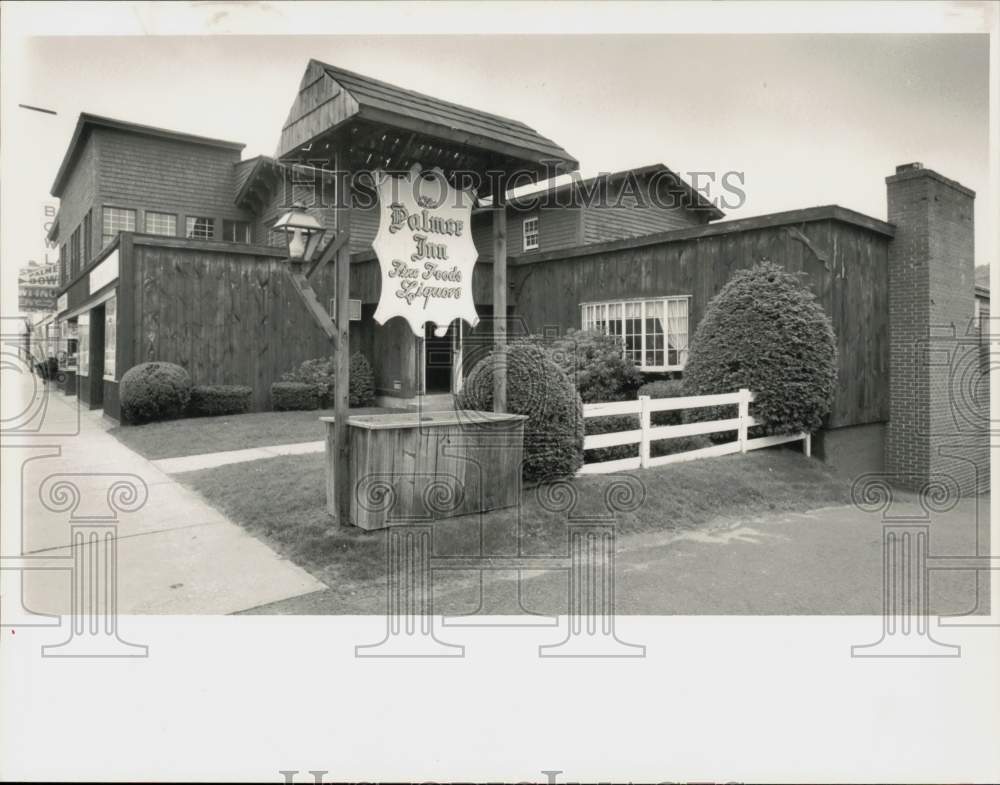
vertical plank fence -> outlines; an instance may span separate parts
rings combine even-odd
[[[583,406],[584,419],[618,416],[638,415],[639,429],[587,435],[584,440],[584,450],[638,444],[638,455],[627,458],[584,464],[577,474],[607,473],[631,469],[656,467],[668,464],[753,450],[803,440],[803,451],[807,456],[811,455],[811,434],[805,433],[748,438],[749,427],[759,424],[749,413],[749,406],[755,399],[755,394],[744,388],[734,393],[654,399],[641,395],[638,400],[587,404]],[[651,442],[661,440],[716,433],[734,431],[738,434],[735,441],[663,456],[651,457]],[[651,423],[653,412],[674,411],[726,405],[737,405],[737,417],[655,427]]]

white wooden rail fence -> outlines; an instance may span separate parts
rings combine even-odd
[[[583,406],[584,419],[629,415],[639,415],[640,429],[587,435],[584,440],[584,450],[634,444],[639,444],[639,456],[621,459],[584,464],[577,474],[607,473],[629,469],[654,467],[674,463],[753,450],[800,440],[804,442],[803,449],[807,456],[811,454],[811,437],[809,433],[748,438],[748,429],[758,423],[749,413],[749,404],[755,400],[755,394],[744,388],[734,393],[654,399],[641,395],[638,400],[587,404]],[[653,412],[671,411],[738,404],[738,415],[733,418],[665,426],[651,427],[651,416]],[[714,433],[735,430],[738,435],[735,441],[658,457],[650,457],[650,443],[654,441]]]

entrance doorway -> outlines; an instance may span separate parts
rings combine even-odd
[[[457,320],[451,324],[445,336],[439,337],[435,335],[433,325],[429,324],[425,325],[424,350],[424,379],[423,390],[425,394],[457,393],[461,386],[462,320]]]
[[[105,305],[101,304],[90,311],[90,326],[89,361],[90,375],[89,379],[90,389],[89,405],[91,409],[103,408],[103,385],[105,350]]]

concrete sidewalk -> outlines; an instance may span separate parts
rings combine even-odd
[[[246,462],[288,455],[298,455],[323,452],[325,448],[325,441],[318,441],[291,443],[192,455],[152,460],[152,464],[166,474],[177,474],[211,468],[236,463]]]
[[[108,492],[117,474],[136,474],[149,492],[145,504],[136,511],[117,514],[118,612],[129,614],[227,614],[319,590],[326,587],[299,567],[281,557],[154,465],[105,432],[111,423],[98,411],[89,411],[54,388],[45,388],[46,408],[28,430],[3,436],[3,482],[5,499],[20,496],[20,515],[8,517],[4,525],[21,523],[20,550],[24,556],[50,559],[70,556],[70,516],[109,515]],[[67,613],[70,599],[69,571],[25,571],[23,575],[24,606],[39,613]],[[54,491],[48,492],[59,474],[75,475],[66,478],[80,493],[74,510],[54,511]],[[17,539],[15,529],[5,535],[5,556],[14,556],[9,544]],[[22,394],[30,395],[34,381],[21,379]]]

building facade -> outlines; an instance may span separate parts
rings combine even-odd
[[[905,165],[888,178],[889,220],[884,221],[833,205],[723,222],[723,213],[663,164],[533,190],[507,198],[508,334],[558,335],[573,327],[620,336],[624,353],[651,378],[683,375],[690,340],[708,303],[735,271],[769,259],[800,275],[834,322],[839,352],[836,397],[825,430],[815,441],[817,454],[855,469],[912,471],[912,485],[951,466],[939,456],[948,439],[963,439],[960,419],[976,420],[973,467],[985,461],[985,447],[978,442],[985,400],[965,398],[966,412],[948,411],[954,369],[927,370],[932,324],[951,325],[951,343],[983,349],[982,321],[989,313],[988,291],[973,285],[972,192],[918,164]],[[57,320],[77,337],[79,360],[67,388],[89,406],[118,419],[118,381],[134,364],[161,359],[186,367],[196,384],[247,384],[253,389],[255,409],[270,408],[270,384],[305,360],[330,353],[328,340],[299,301],[285,271],[284,240],[271,227],[294,202],[302,202],[331,232],[336,234],[339,210],[324,206],[334,183],[327,171],[262,156],[241,161],[242,145],[82,114],[51,191],[62,201],[52,235],[61,249],[62,277]],[[378,205],[369,202],[351,210],[351,293],[361,316],[350,324],[350,350],[364,352],[373,366],[380,401],[404,405],[435,395],[449,401],[472,366],[490,349],[493,339],[492,206],[473,211],[472,232],[479,255],[471,285],[480,323],[473,329],[456,322],[443,337],[416,338],[400,317],[378,326],[373,318],[382,279],[371,245],[379,223]],[[307,133],[285,126],[303,150],[324,126],[302,97],[324,78],[341,101],[383,100],[389,87],[312,61],[292,113],[318,125]],[[323,304],[333,297],[333,270],[324,268],[312,281]],[[394,88],[401,108],[444,103]],[[972,470],[959,472],[964,490],[978,483]]]

